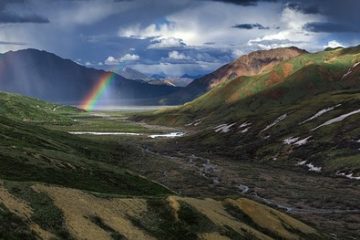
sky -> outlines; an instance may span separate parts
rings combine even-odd
[[[351,46],[360,44],[360,1],[356,0],[231,0],[0,0],[0,52],[29,48],[35,48],[52,52],[64,58],[68,58],[88,67],[117,71],[125,67],[130,67],[150,75],[162,73],[172,76],[180,76],[184,74],[196,75],[208,73],[246,53],[256,50],[290,46],[296,46],[312,52],[321,50],[327,47]]]

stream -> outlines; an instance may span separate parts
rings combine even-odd
[[[283,205],[274,201],[258,195],[258,193],[254,191],[251,191],[250,187],[244,184],[235,183],[231,186],[235,189],[241,194],[246,195],[266,204],[276,208],[281,209],[289,213],[302,213],[300,214],[313,213],[325,214],[334,213],[360,213],[360,209],[333,209],[311,208],[306,209]],[[212,187],[216,187],[216,186],[221,184],[221,176],[220,178],[221,167],[211,162],[209,159],[197,156],[193,154],[191,155],[187,155],[179,152],[188,161],[182,161],[182,164],[186,164],[191,170],[195,168],[199,175],[211,181],[212,183]],[[70,134],[79,135],[97,135],[101,136],[112,135],[144,136],[146,136],[153,139],[158,138],[173,138],[185,136],[185,132],[173,132],[154,134],[139,133],[125,132],[102,132],[80,131],[74,132],[69,132]],[[147,148],[142,148],[142,150],[152,154],[159,155],[171,159],[180,160],[180,158],[176,157],[153,152]]]
[[[185,133],[183,132],[172,132],[168,133],[150,134],[141,133],[125,132],[100,132],[82,131],[73,131],[68,133],[75,135],[97,135],[101,136],[120,135],[139,136],[147,136],[147,137],[155,139],[156,138],[170,138],[181,137],[185,135]]]

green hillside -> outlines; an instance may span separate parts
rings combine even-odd
[[[37,123],[46,122],[56,123],[59,122],[69,122],[70,118],[66,117],[66,113],[73,113],[81,111],[73,107],[66,106],[53,104],[36,99],[15,94],[3,92],[0,92],[0,112],[1,116],[22,121],[27,122],[39,122]]]
[[[120,167],[120,162],[134,157],[138,157],[134,150],[111,143],[104,142],[100,146],[97,141],[88,140],[63,132],[44,128],[39,125],[54,126],[58,125],[65,126],[73,124],[72,115],[81,113],[77,108],[53,104],[20,95],[7,93],[0,93],[0,132],[1,136],[0,145],[0,179],[19,181],[32,181],[55,184],[97,192],[123,194],[145,195],[149,194],[154,195],[168,192],[167,190]],[[113,163],[116,158],[118,163]]]
[[[184,145],[213,154],[223,155],[238,160],[259,161],[322,174],[352,178],[359,176],[360,170],[360,127],[358,123],[360,119],[360,69],[360,47],[344,49],[340,48],[311,54],[305,54],[281,63],[268,72],[252,77],[242,77],[224,83],[197,99],[178,108],[136,117],[138,119],[145,119],[153,123],[184,126],[193,133],[182,141]]]
[[[166,190],[156,185],[121,168],[114,160],[115,158],[119,162],[137,156],[129,149],[124,147],[103,143],[99,146],[97,142],[83,139],[63,132],[54,131],[1,117],[0,120],[0,132],[2,136],[0,143],[0,178],[3,179],[21,181],[32,181],[55,184],[98,192],[125,194],[134,194],[136,195],[166,193]]]
[[[77,109],[59,106],[17,95],[2,93],[0,98],[3,114],[0,118],[0,239],[81,239],[85,236],[89,239],[141,239],[182,239],[185,234],[190,239],[298,239],[302,238],[313,239],[327,239],[312,226],[303,223],[288,215],[264,205],[245,198],[223,199],[211,199],[189,198],[177,196],[167,196],[174,193],[165,187],[124,168],[125,163],[143,161],[156,157],[140,151],[136,146],[110,140],[74,136],[65,132],[66,127],[84,127],[101,122],[98,116],[94,116],[85,112],[79,113]],[[120,123],[119,118],[111,118],[113,126]],[[107,127],[110,123],[110,118],[104,117]],[[87,118],[86,123],[73,117]],[[105,126],[95,124],[100,130]],[[47,129],[39,125],[44,122]],[[65,131],[54,130],[59,128]]]
[[[334,90],[351,89],[360,87],[360,81],[357,81],[359,75],[355,74],[344,79],[342,77],[354,64],[360,61],[360,47],[355,47],[346,49],[340,48],[332,50],[315,53],[311,53],[303,54],[288,61],[283,62],[275,66],[270,70],[262,74],[250,77],[242,77],[229,81],[223,83],[195,100],[175,109],[168,111],[158,112],[151,116],[146,116],[148,120],[156,123],[176,125],[183,125],[189,123],[193,119],[197,119],[201,118],[204,122],[212,123],[223,120],[235,118],[256,112],[262,112],[277,105],[290,104],[308,97],[318,94]],[[357,66],[357,74],[360,66]]]

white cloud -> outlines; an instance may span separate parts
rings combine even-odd
[[[240,57],[240,56],[244,55],[244,52],[243,51],[239,49],[235,49],[232,53],[232,55],[236,58]]]
[[[344,45],[335,40],[331,40],[333,41],[330,41],[327,43],[328,44],[323,47],[325,48],[331,48],[344,47]]]
[[[174,39],[178,39],[188,46],[205,46],[208,41],[214,43],[206,47],[225,47],[232,48],[234,44],[245,43],[250,38],[254,38],[259,36],[268,30],[261,30],[255,29],[244,34],[241,30],[231,27],[237,24],[244,22],[254,22],[268,26],[269,18],[277,21],[278,9],[278,3],[262,3],[257,6],[249,6],[245,8],[241,6],[226,4],[216,1],[197,4],[191,7],[171,14],[165,17],[166,22],[158,24],[150,24],[144,27],[139,24],[120,28],[117,34],[122,37],[141,39],[152,39],[166,43],[170,43],[177,44]],[[267,14],[258,15],[258,13],[266,10]]]
[[[133,54],[129,54],[129,53],[119,58],[120,63],[121,62],[130,61],[135,61],[140,59],[139,55]]]
[[[169,37],[171,38],[155,39],[151,41],[154,42],[147,47],[150,49],[154,49],[171,48],[178,48],[182,47],[186,45],[181,39],[176,39],[178,38]]]
[[[168,53],[168,57],[169,59],[178,60],[184,60],[189,59],[189,57],[182,53],[180,53],[177,51],[172,51]]]
[[[304,26],[308,23],[314,22],[318,22],[323,20],[323,16],[316,14],[305,14],[299,11],[286,7],[285,7],[281,13],[281,17],[279,23],[281,30],[276,31],[266,35],[249,40],[247,44],[250,46],[256,46],[262,49],[268,49],[282,47],[287,47],[295,44],[299,47],[308,47],[319,48],[313,43],[315,43],[320,34],[316,33],[312,33],[304,30]]]
[[[150,64],[139,64],[131,65],[131,68],[135,69],[142,72],[146,74],[153,74],[157,73],[162,72],[169,76],[180,76],[184,74],[184,73],[193,74],[200,74],[198,73],[204,74],[208,73],[221,66],[223,64],[221,63],[198,62],[193,64],[171,63]]]
[[[116,65],[120,63],[118,62],[117,59],[112,56],[108,56],[106,60],[105,59],[105,64],[108,65]]]
[[[104,63],[107,65],[117,65],[123,62],[125,62],[136,61],[140,59],[139,55],[133,54],[128,54],[130,53],[126,54],[125,55],[118,58],[112,57],[114,56],[108,56]]]
[[[168,42],[175,42],[174,39],[181,39],[185,41],[191,41],[195,36],[197,34],[190,29],[187,31],[182,29],[174,22],[168,22],[160,25],[152,24],[144,28],[140,27],[140,25],[135,25],[124,29],[120,29],[118,33],[119,36],[124,37],[140,39],[153,38],[160,41],[161,40],[167,39]]]

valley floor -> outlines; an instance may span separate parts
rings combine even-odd
[[[0,232],[0,239],[177,239],[265,239],[360,239],[360,208],[358,202],[360,195],[359,181],[336,177],[325,177],[304,169],[246,161],[242,159],[229,159],[202,151],[195,146],[183,146],[179,140],[184,132],[186,136],[193,133],[184,130],[129,121],[130,112],[104,112],[86,113],[66,113],[67,118],[71,119],[71,124],[38,123],[59,134],[55,140],[65,142],[54,142],[48,135],[55,132],[43,133],[45,138],[54,150],[23,155],[38,165],[46,163],[49,167],[40,171],[48,172],[43,181],[42,172],[34,179],[22,171],[25,177],[8,175],[6,171],[0,172],[4,179],[0,181]],[[54,152],[63,149],[69,152],[72,146],[73,157]],[[62,178],[64,173],[80,182],[74,183]],[[135,173],[144,176],[143,180],[135,178]],[[12,175],[14,170],[9,164],[9,171]],[[97,163],[92,160],[105,158]],[[65,137],[75,137],[65,141]],[[125,172],[120,169],[127,169],[131,172]],[[153,180],[146,183],[145,179]],[[13,150],[18,147],[10,146]]]
[[[199,198],[208,197],[215,198],[236,197],[243,196],[268,205],[287,213],[315,227],[326,234],[332,239],[360,239],[360,209],[358,200],[360,196],[359,181],[336,177],[326,177],[303,169],[275,166],[265,163],[257,163],[241,160],[228,159],[200,151],[195,147],[191,148],[182,146],[175,138],[161,138],[151,139],[144,135],[136,136],[122,136],[104,135],[100,137],[92,135],[84,135],[83,137],[105,141],[116,141],[120,143],[129,143],[145,156],[133,161],[120,162],[123,166],[139,173],[166,186],[179,195]],[[163,130],[169,132],[180,132],[184,129],[174,129],[134,123],[123,117],[122,121],[146,128],[148,132]]]

